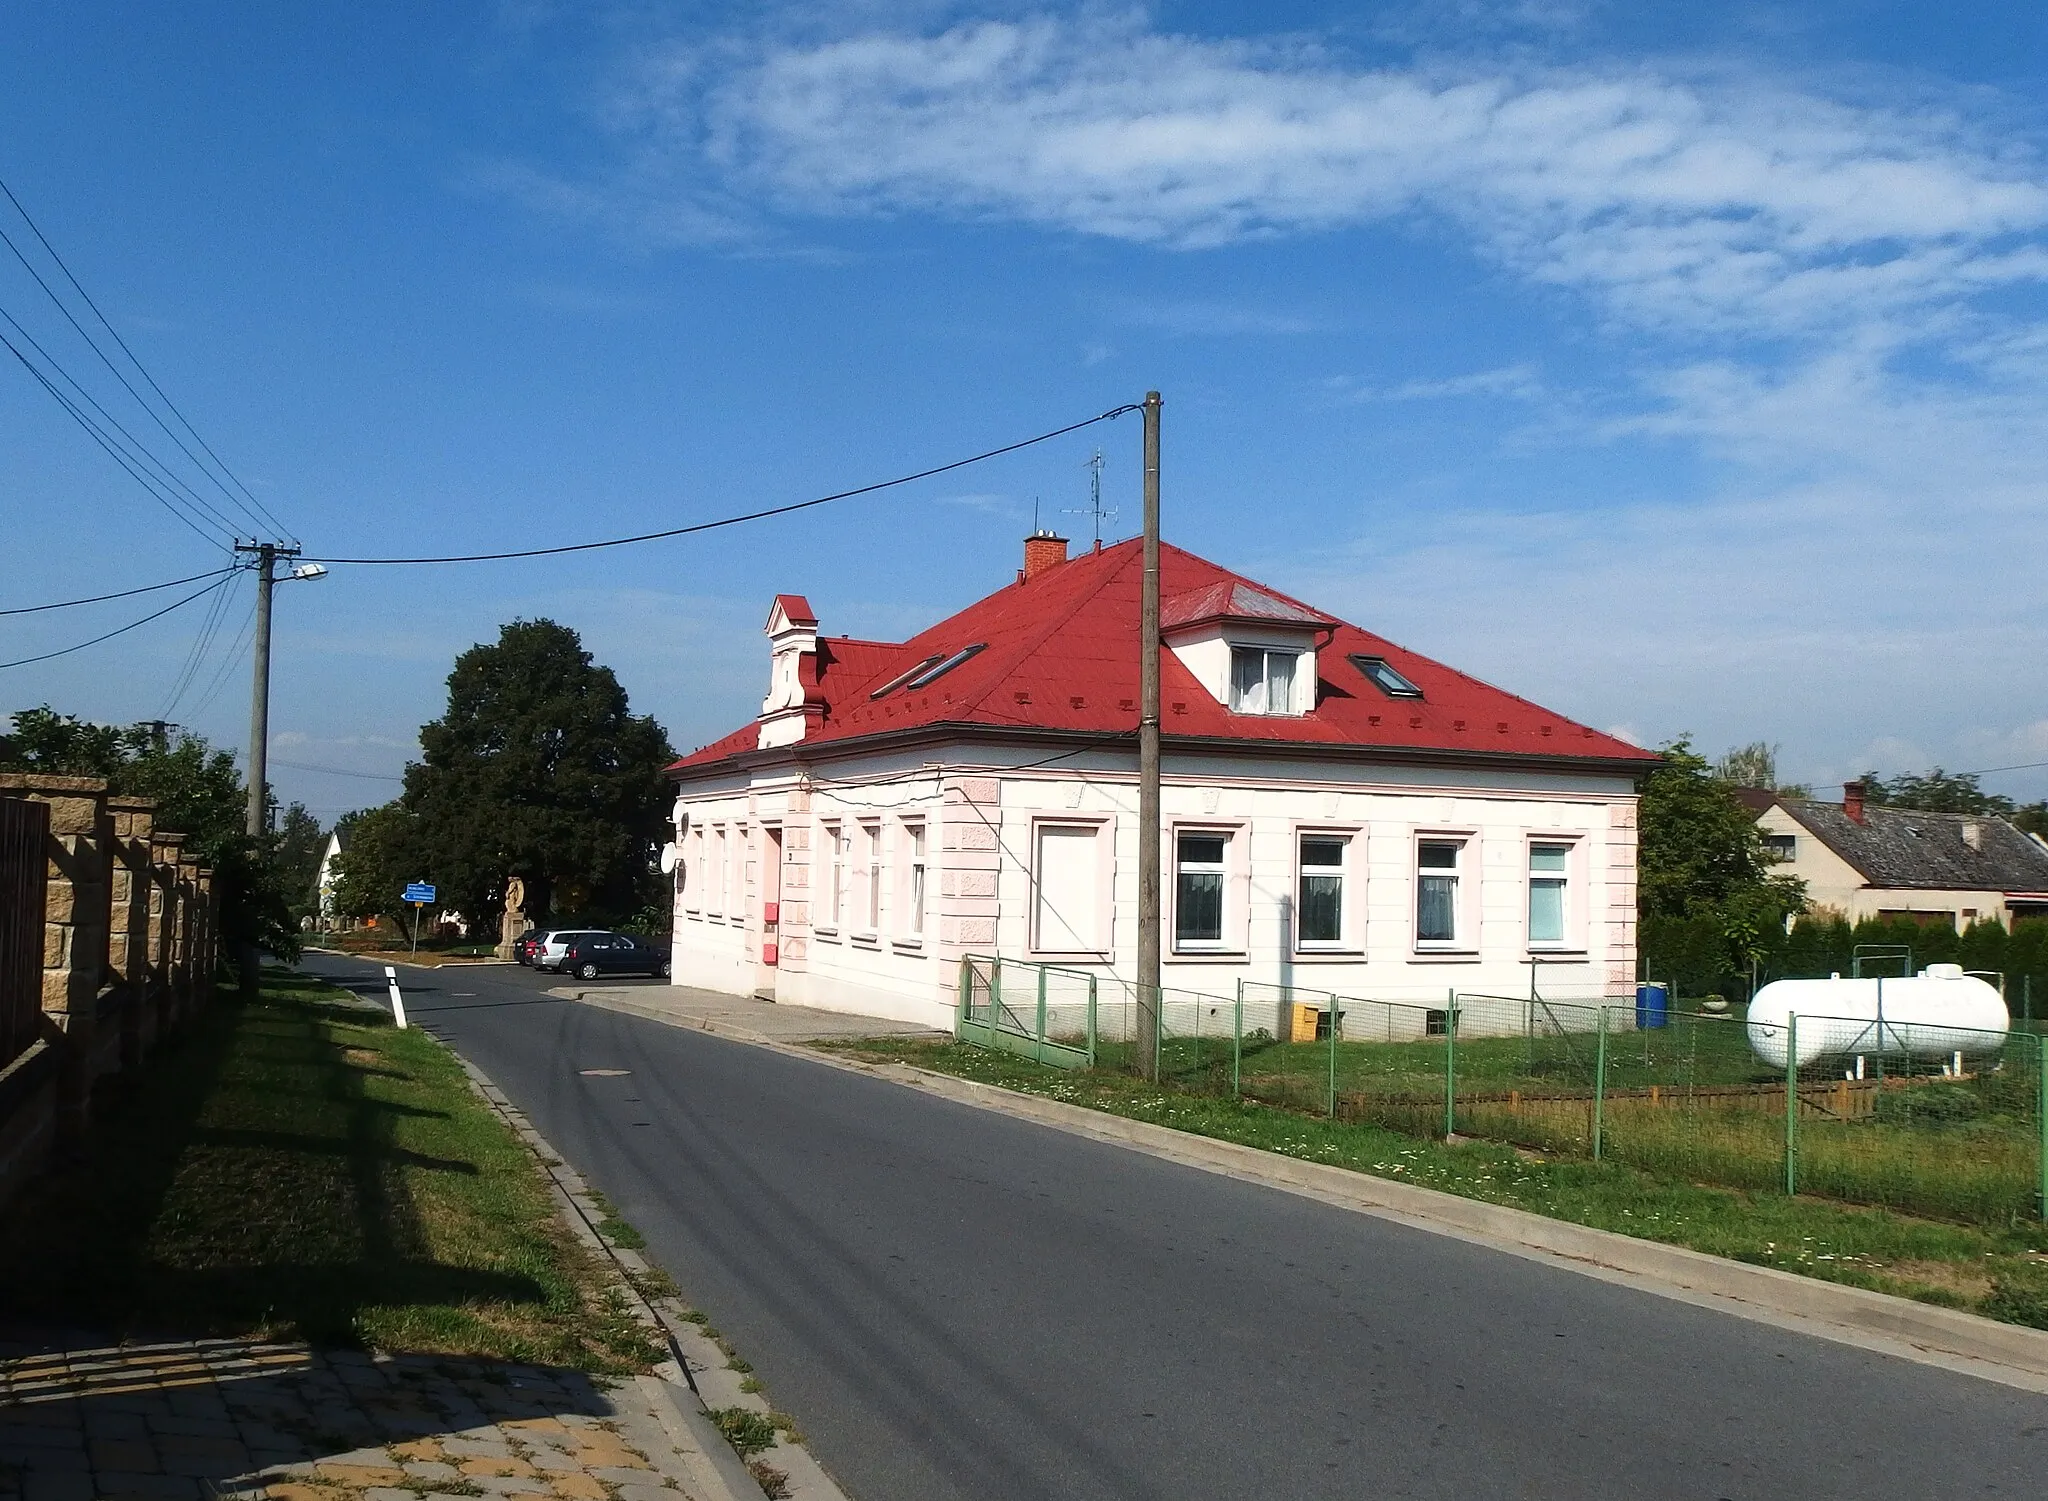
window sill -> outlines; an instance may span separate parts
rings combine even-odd
[[[1409,963],[1432,964],[1470,964],[1479,962],[1480,956],[1477,950],[1427,950],[1416,952],[1410,956]]]
[[[849,941],[853,947],[871,951],[878,950],[880,946],[880,940],[878,935],[871,933],[857,933],[849,936]]]
[[[890,942],[892,949],[900,953],[915,955],[922,954],[925,948],[925,940],[921,937],[915,938],[892,938]]]
[[[1538,960],[1583,961],[1588,960],[1590,951],[1583,947],[1563,947],[1531,946],[1527,951],[1530,958]]]
[[[818,940],[837,944],[842,940],[838,930],[831,928],[817,928],[813,930],[812,937]]]
[[[1178,964],[1226,963],[1239,964],[1246,962],[1248,955],[1246,950],[1214,949],[1174,950],[1164,957],[1164,962]]]
[[[1365,961],[1367,956],[1362,949],[1347,948],[1325,949],[1302,949],[1296,948],[1291,956],[1296,963],[1360,963]]]

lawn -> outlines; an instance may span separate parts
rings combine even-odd
[[[1110,1071],[1066,1071],[948,1040],[862,1039],[816,1043],[820,1048],[878,1061],[901,1062],[1228,1141],[1400,1180],[1588,1225],[2048,1329],[2048,1227],[2035,1220],[1988,1226],[1949,1223],[1807,1197],[1718,1187],[1617,1162],[1556,1157],[1492,1143],[1431,1141],[1366,1120],[1335,1120],[1257,1102],[1159,1087]]]
[[[97,1120],[82,1157],[41,1180],[12,1205],[0,1232],[0,1308],[7,1316],[120,1333],[283,1337],[384,1349],[521,1360],[600,1371],[640,1370],[658,1358],[606,1268],[560,1224],[543,1171],[530,1152],[471,1089],[455,1057],[422,1031],[400,1031],[338,990],[284,970],[269,969],[259,1000],[243,1003],[229,990]]]

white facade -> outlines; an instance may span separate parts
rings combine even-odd
[[[1635,981],[1636,796],[1627,772],[1430,764],[1423,758],[1167,752],[1163,776],[1164,987],[1232,998],[1240,980],[1426,1006],[1453,992],[1527,996],[1534,961],[1544,995],[1567,998],[1626,993]],[[989,954],[1047,962],[1098,975],[1104,1000],[1122,997],[1135,970],[1138,848],[1136,771],[1128,752],[1090,748],[1047,766],[1044,747],[958,743],[890,754],[822,744],[806,765],[773,764],[685,782],[679,794],[674,983],[949,1027],[962,955]]]

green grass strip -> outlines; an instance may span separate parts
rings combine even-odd
[[[100,1113],[81,1160],[61,1166],[17,1199],[0,1230],[0,1306],[9,1316],[124,1333],[255,1336],[542,1363],[598,1371],[639,1371],[658,1358],[607,1269],[560,1222],[540,1164],[469,1085],[457,1059],[423,1031],[399,1031],[334,988],[283,970],[269,970],[259,1000],[243,1003],[227,991]]]

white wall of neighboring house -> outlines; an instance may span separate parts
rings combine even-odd
[[[1636,804],[1628,776],[1499,767],[1480,769],[1224,754],[1168,757],[1163,778],[1166,988],[1234,999],[1240,980],[1433,1007],[1453,991],[1515,997],[1529,993],[1531,957],[1541,960],[1541,991],[1558,999],[1626,994],[1634,985]],[[788,767],[684,784],[676,805],[680,834],[673,982],[744,994],[770,988],[778,1000],[948,1027],[962,954],[1038,959],[1096,975],[1104,1002],[1121,998],[1135,969],[1138,841],[1135,776],[1127,758],[1091,752],[1037,768],[1043,749],[976,750],[929,762],[856,752],[799,782]],[[1175,944],[1176,832],[1224,836],[1223,933],[1216,943],[1185,951]],[[1294,916],[1304,835],[1343,842],[1341,937],[1322,947],[1297,944]],[[1426,838],[1459,846],[1458,938],[1448,945],[1417,942],[1417,843]],[[1529,943],[1530,846],[1566,846],[1564,942]],[[926,904],[921,933],[910,915],[912,826],[925,828]],[[848,841],[840,911],[833,919],[830,833]],[[763,905],[775,887],[771,833],[780,836],[779,931],[766,933]],[[870,907],[869,838],[879,839],[879,891]],[[1279,993],[1258,990],[1245,1025],[1277,1025],[1255,1012]],[[762,943],[779,943],[778,964],[764,965]]]

